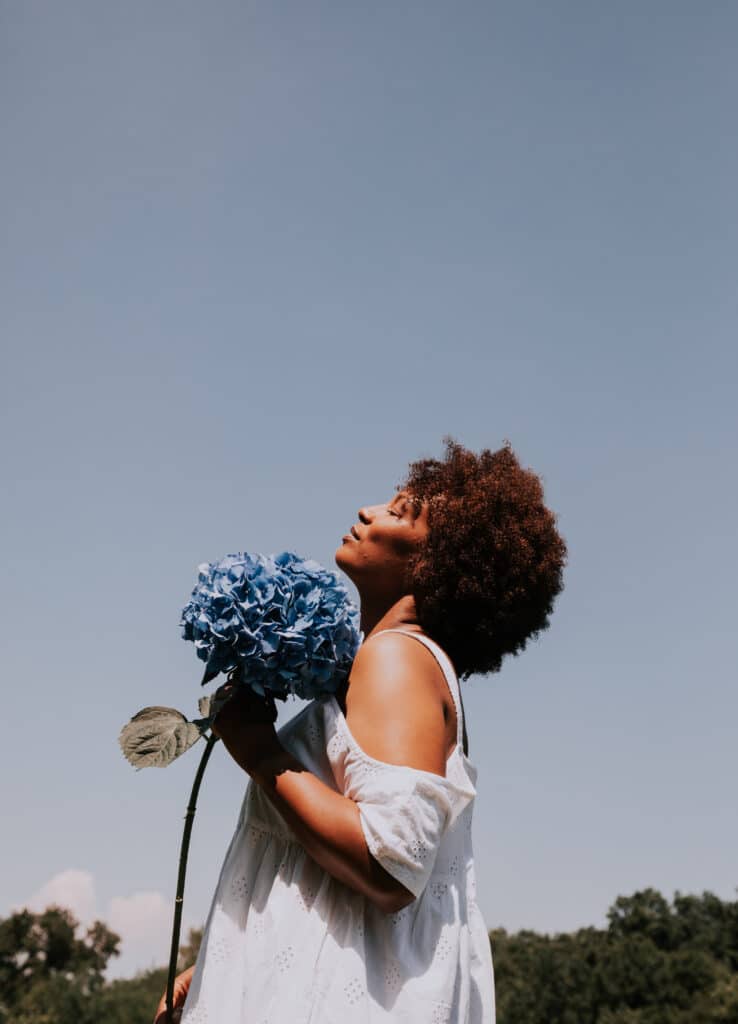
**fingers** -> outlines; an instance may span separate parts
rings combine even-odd
[[[178,976],[175,980],[173,995],[173,1010],[171,1018],[171,1024],[179,1024],[183,1012],[184,1004],[189,990],[194,966]],[[170,1020],[167,1015],[166,996],[166,991],[162,996],[157,1007],[154,1024],[170,1024]]]
[[[223,684],[214,692],[213,697],[215,699],[220,699],[228,697],[233,694],[236,687],[235,683],[229,681]]]
[[[181,1007],[173,1008],[173,1011],[171,1017],[171,1024],[180,1024],[183,1011]],[[166,1007],[162,1012],[157,1014],[154,1024],[170,1024],[170,1021],[167,1017]]]
[[[166,1006],[159,1012],[157,1012],[157,1016],[155,1017],[154,1024],[170,1024],[170,1020],[167,1015]],[[180,1023],[183,1011],[183,1006],[173,1008],[171,1019],[171,1024],[178,1024]]]
[[[214,693],[214,699],[227,701],[216,717],[216,722],[227,706],[232,714],[243,714],[248,722],[255,723],[274,723],[278,716],[275,700],[271,694],[260,695],[247,684],[228,681],[220,686]]]
[[[225,707],[233,703],[233,699],[237,685],[229,681],[221,685],[213,694],[212,700],[213,704],[222,703],[222,706],[210,723],[210,729],[214,736],[222,739],[218,726],[218,720],[221,716]]]

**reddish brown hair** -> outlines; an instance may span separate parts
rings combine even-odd
[[[562,590],[566,545],[556,528],[554,514],[545,506],[540,478],[531,470],[522,468],[508,441],[496,452],[484,448],[478,456],[447,435],[443,440],[446,450],[444,459],[425,458],[412,462],[400,489],[409,491],[415,500],[428,500],[428,537],[408,565],[408,586],[415,599],[419,625],[448,652],[460,678],[498,671],[504,655],[522,652],[529,640],[548,627],[555,596]]]

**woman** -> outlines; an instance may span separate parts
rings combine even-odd
[[[498,670],[504,655],[517,653],[544,627],[561,586],[566,550],[535,474],[522,468],[510,446],[476,455],[447,436],[445,458],[416,461],[390,502],[365,507],[335,553],[336,564],[354,581],[360,596],[363,639],[346,684],[335,698],[314,701],[276,733],[273,706],[240,690],[217,717],[217,732],[233,758],[251,777],[233,838],[224,862],[196,964],[178,977],[176,1000],[184,1024],[370,1024],[381,1021],[426,1024],[492,1024],[495,1018],[493,970],[487,929],[476,902],[471,830],[476,771],[469,758],[458,678]],[[162,1000],[156,1024],[166,1019]]]

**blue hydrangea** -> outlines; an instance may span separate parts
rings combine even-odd
[[[204,684],[219,674],[239,669],[239,677],[259,693],[283,699],[291,693],[308,700],[335,692],[346,677],[361,641],[358,610],[338,577],[313,560],[302,558],[289,550],[275,556],[245,553],[229,555],[217,562],[199,566],[198,582],[181,615],[182,638],[194,642],[198,657],[206,663]]]

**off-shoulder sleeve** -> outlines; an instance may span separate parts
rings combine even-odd
[[[377,761],[365,754],[353,738],[342,715],[332,707],[327,710],[329,739],[327,751],[339,789],[357,804],[362,828],[369,851],[382,867],[417,897],[422,893],[431,875],[440,843],[446,830],[475,794],[472,784],[462,786],[445,777],[409,767]]]
[[[417,897],[424,889],[432,872],[440,842],[451,816],[452,804],[447,788],[426,776],[389,765],[387,769],[373,774],[372,785],[359,786],[356,799],[362,827],[369,851],[382,867]]]

